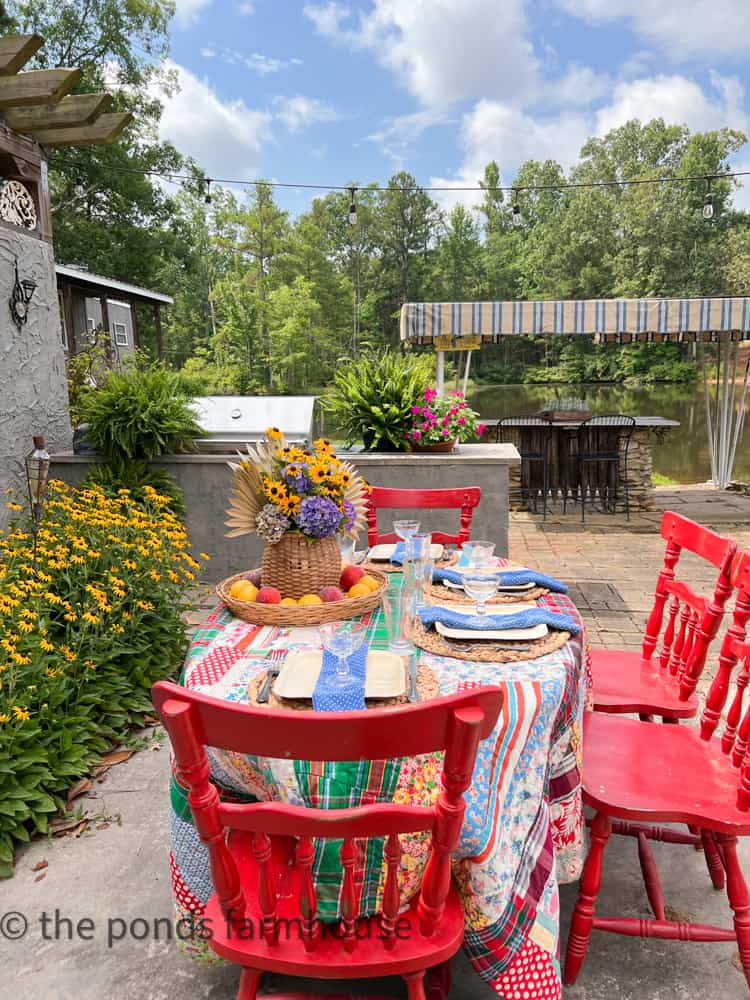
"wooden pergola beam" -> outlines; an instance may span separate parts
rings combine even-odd
[[[32,135],[39,130],[67,128],[90,125],[108,108],[112,101],[112,95],[107,93],[65,96],[58,104],[51,104],[39,107],[23,109],[13,108],[7,110],[3,116],[9,127],[16,131]]]
[[[43,43],[43,38],[37,34],[29,34],[27,35],[12,35],[0,37],[0,75],[11,75],[17,73],[20,68],[27,63]]]
[[[32,107],[40,105],[56,104],[74,87],[81,77],[81,69],[58,69],[31,71],[9,76],[0,76],[0,110],[18,107]]]
[[[91,124],[70,128],[40,129],[32,133],[35,140],[41,145],[52,148],[61,146],[102,144],[113,142],[133,119],[133,115],[127,111],[122,113],[107,113],[102,115]]]

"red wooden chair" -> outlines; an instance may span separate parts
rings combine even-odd
[[[372,547],[377,544],[399,542],[398,536],[392,532],[379,535],[377,527],[377,510],[385,509],[460,509],[460,531],[454,535],[439,531],[432,532],[432,541],[441,544],[453,544],[461,547],[470,537],[470,530],[474,510],[480,502],[481,494],[481,487],[467,487],[451,489],[433,489],[419,490],[372,487],[367,514],[368,530],[368,545]]]
[[[692,717],[697,713],[697,700],[692,692],[685,698],[680,693],[680,679],[689,661],[698,672],[703,668],[709,647],[716,635],[732,588],[729,579],[729,571],[736,548],[735,543],[676,513],[665,511],[661,524],[661,535],[666,541],[664,564],[657,581],[653,606],[646,625],[641,652],[621,650],[595,649],[591,651],[594,708],[599,711],[618,714],[638,713],[644,716],[658,715],[669,721]],[[694,553],[717,568],[718,572],[712,600],[698,594],[684,581],[676,579],[675,571],[682,549]],[[662,644],[658,657],[654,656],[660,635]]]
[[[217,700],[162,681],[152,688],[153,701],[170,736],[176,759],[178,780],[189,789],[189,803],[198,834],[207,847],[215,892],[204,911],[212,950],[243,968],[237,1000],[254,1000],[262,971],[326,980],[401,975],[407,983],[409,1000],[425,1000],[424,973],[430,968],[430,999],[440,1000],[449,989],[449,961],[462,944],[465,920],[457,892],[451,881],[450,856],[458,843],[465,809],[463,794],[471,784],[478,743],[492,731],[501,709],[502,693],[498,687],[484,687],[388,712],[366,711],[322,713],[258,709]],[[211,781],[205,746],[284,759],[309,759],[312,750],[318,760],[348,761],[395,758],[445,749],[442,790],[434,808],[382,803],[328,811],[274,802],[243,804],[222,803]],[[316,920],[317,903],[312,874],[314,839],[343,839],[340,854],[343,874],[338,925]],[[357,918],[356,901],[357,841],[369,837],[385,837],[382,911],[376,916]],[[431,849],[419,894],[404,913],[399,912],[398,870],[402,851],[398,835],[422,831],[432,833]],[[296,844],[290,896],[277,896],[272,869],[272,844],[282,838]],[[310,994],[288,994],[299,999]]]
[[[725,645],[725,657],[707,695],[699,726],[656,725],[625,717],[589,712],[584,719],[583,801],[596,811],[591,826],[591,845],[583,872],[567,945],[564,972],[564,983],[573,985],[584,961],[592,929],[635,936],[688,941],[736,941],[747,981],[750,986],[750,896],[737,859],[737,837],[750,836],[750,706],[743,705],[750,672],[750,644],[745,641],[747,623],[750,618],[750,553],[741,553],[734,561],[730,578],[739,590],[734,616]],[[727,896],[734,916],[734,929],[667,920],[658,874],[648,840],[683,841],[680,832],[655,824],[684,823],[710,841],[726,877]],[[595,902],[601,885],[603,852],[612,832],[638,836],[639,856],[649,902],[655,919],[595,916]],[[736,691],[721,738],[715,735],[727,698],[732,674],[739,660],[743,661],[736,679]],[[681,694],[692,697],[701,671],[691,664],[680,681]]]

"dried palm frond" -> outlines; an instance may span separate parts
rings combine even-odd
[[[366,484],[357,471],[350,463],[343,461],[341,465],[341,470],[347,472],[351,478],[344,492],[344,499],[351,502],[355,511],[355,518],[353,524],[346,533],[349,537],[356,538],[365,527],[369,492]]]
[[[257,514],[265,501],[262,492],[261,474],[248,445],[249,458],[240,454],[240,463],[228,463],[233,472],[232,490],[230,494],[227,512],[229,518],[225,523],[231,530],[226,533],[226,537],[235,537],[255,531]]]

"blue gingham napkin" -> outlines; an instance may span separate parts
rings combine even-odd
[[[423,625],[428,628],[438,622],[449,627],[480,631],[489,630],[502,630],[527,628],[543,623],[550,628],[577,635],[580,630],[579,624],[567,615],[550,611],[543,608],[537,608],[506,614],[467,615],[458,613],[443,607],[431,606],[418,610],[418,615]]]
[[[336,685],[330,682],[335,678],[337,657],[324,649],[321,670],[312,697],[313,709],[317,711],[343,711],[365,709],[365,691],[366,661],[369,649],[369,643],[366,637],[359,649],[348,658],[349,668],[349,682],[345,685]]]
[[[519,586],[525,584],[532,583],[556,593],[567,593],[568,588],[563,582],[533,570],[501,570],[494,574],[488,572],[483,569],[477,570],[477,575],[493,575],[497,576],[500,588],[511,586]],[[439,583],[445,580],[449,582],[459,584],[463,582],[463,575],[454,570],[446,569],[433,569],[433,582]]]

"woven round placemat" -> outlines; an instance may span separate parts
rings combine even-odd
[[[487,601],[487,605],[507,604],[536,601],[536,599],[549,593],[548,589],[541,587],[536,587],[522,592],[501,594],[496,594]],[[460,604],[475,604],[474,600],[470,598],[463,592],[454,590],[441,584],[431,584],[431,595],[439,602],[448,602]]]
[[[425,630],[421,623],[417,620],[413,641],[415,645],[424,650],[438,655],[477,662],[495,662],[499,663],[516,662],[535,659],[561,648],[570,639],[570,632],[564,631],[550,630],[547,635],[539,639],[520,642],[519,645],[526,645],[528,649],[518,649],[494,648],[489,640],[486,648],[478,648],[468,651],[456,650],[456,645],[432,630]],[[471,642],[467,639],[466,644]]]
[[[439,697],[439,685],[436,675],[429,666],[419,663],[417,669],[417,691],[420,702]],[[277,697],[271,690],[268,702],[264,704],[272,708],[280,708],[296,710],[311,710],[311,699],[285,699]],[[366,708],[381,708],[386,709],[398,707],[408,701],[407,694],[388,699],[366,699]],[[258,706],[257,696],[265,680],[267,671],[263,671],[260,675],[252,678],[248,684],[248,704]]]

